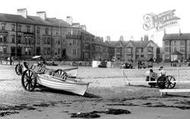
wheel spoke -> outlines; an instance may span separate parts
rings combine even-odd
[[[26,90],[28,90],[29,83],[27,82],[25,86]]]
[[[28,88],[29,92],[31,89],[31,83],[29,83]]]
[[[29,77],[31,77],[31,71],[29,69]]]
[[[168,80],[171,81],[172,79],[172,77],[170,75]]]

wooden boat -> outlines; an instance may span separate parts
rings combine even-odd
[[[82,81],[70,78],[69,78],[65,80],[62,79],[57,77],[46,74],[40,74],[42,75],[38,75],[38,80],[37,80],[39,84],[53,89],[59,90],[63,90],[68,92],[72,92],[72,93],[80,95],[84,95],[87,89],[88,89],[89,83],[82,82]]]
[[[58,90],[61,90],[69,92],[80,95],[84,95],[88,88],[89,84],[89,83],[82,81],[75,76],[77,75],[70,72],[73,71],[75,73],[77,72],[73,70],[77,70],[79,68],[62,69],[56,69],[58,70],[50,69],[45,68],[47,67],[41,66],[33,66],[30,68],[29,69],[26,65],[25,67],[27,68],[22,74],[22,80],[21,80],[23,88],[28,91],[32,91],[36,88],[37,84],[50,88]]]

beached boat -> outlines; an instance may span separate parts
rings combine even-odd
[[[88,88],[89,84],[88,82],[84,82],[77,78],[77,67],[73,68],[65,69],[49,69],[44,65],[35,65],[29,66],[28,63],[25,62],[23,63],[25,68],[22,69],[24,69],[21,80],[23,88],[28,91],[32,91],[38,86],[36,85],[41,85],[46,87],[58,90],[61,90],[69,92],[80,95],[84,95]]]
[[[89,83],[88,83],[78,80],[70,78],[68,78],[65,80],[64,80],[61,78],[53,76],[46,74],[40,74],[42,75],[38,75],[38,80],[37,80],[39,84],[53,89],[59,90],[63,90],[65,91],[74,93],[80,95],[84,95],[87,89],[88,89]]]

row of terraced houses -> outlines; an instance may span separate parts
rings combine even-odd
[[[53,18],[48,18],[45,11],[37,12],[37,15],[35,16],[28,15],[27,9],[18,9],[16,14],[6,14],[0,13],[0,54],[1,58],[12,56],[20,58],[29,58],[35,55],[41,55],[47,59],[54,58],[58,58],[64,60],[74,60],[87,61],[105,59],[110,60],[114,58],[121,61],[134,60],[132,61],[143,60],[147,60],[151,58],[156,58],[160,57],[159,51],[159,47],[151,40],[144,38],[138,41],[125,41],[121,40],[117,41],[104,40],[102,37],[98,37],[88,32],[85,25],[80,25],[80,23],[73,23],[72,17],[67,17],[65,21],[61,19]]]

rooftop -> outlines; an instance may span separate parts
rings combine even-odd
[[[61,27],[59,26],[64,27],[69,27],[70,25],[68,23],[61,19],[51,18],[46,18],[46,20],[44,20],[37,16],[27,16],[27,18],[24,18],[24,17],[20,15],[8,14],[0,13],[0,21],[6,22],[19,23],[28,24],[41,25],[45,25],[52,26]]]
[[[173,34],[166,34],[164,35],[163,40],[186,40],[184,39],[188,40],[189,39],[190,41],[190,33],[177,33]]]

